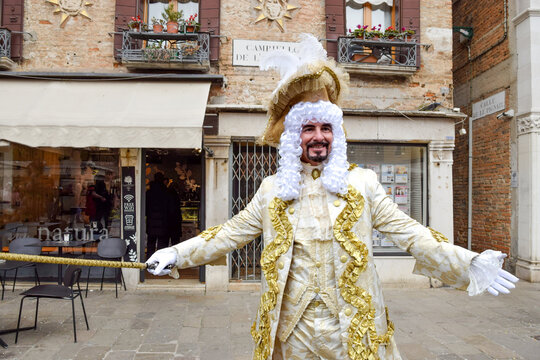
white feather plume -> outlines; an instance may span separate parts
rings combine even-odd
[[[300,63],[298,57],[289,52],[281,50],[277,50],[266,54],[266,55],[261,58],[260,65],[261,70],[277,69],[279,71],[281,79],[286,78],[296,71]]]
[[[298,55],[282,50],[277,50],[269,53],[262,57],[260,63],[260,69],[263,70],[276,69],[279,71],[281,80],[278,85],[278,87],[283,83],[303,65],[309,63],[319,60],[327,60],[327,54],[321,43],[311,34],[304,33],[300,34],[299,51]]]
[[[299,54],[300,60],[300,64],[304,64],[309,63],[320,60],[327,60],[327,53],[317,38],[310,34],[306,33],[303,33],[299,35],[300,39],[299,45],[300,47]]]

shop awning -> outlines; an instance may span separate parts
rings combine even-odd
[[[30,146],[75,147],[148,148],[152,147],[167,148],[200,148],[202,143],[202,127],[211,81],[172,82],[168,81],[64,81],[23,80],[25,81],[5,81],[0,84],[0,138]]]

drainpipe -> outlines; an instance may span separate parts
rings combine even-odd
[[[470,251],[472,248],[472,218],[473,196],[472,190],[473,188],[472,183],[473,177],[472,173],[473,167],[473,122],[472,115],[469,119],[469,144],[468,167],[468,214],[467,247]],[[503,24],[504,28],[504,35],[494,44],[480,53],[471,58],[470,44],[467,46],[468,50],[468,63],[470,66],[471,79],[470,77],[470,94],[469,99],[472,99],[472,63],[479,58],[503,42],[507,38],[508,30],[508,21],[507,0],[503,0],[504,16]],[[456,71],[467,65],[466,63],[455,70]]]
[[[471,251],[472,245],[472,218],[473,184],[472,185],[473,177],[472,173],[473,167],[473,123],[472,116],[469,116],[469,129],[468,133],[469,135],[468,142],[469,140],[468,153],[468,221],[467,230],[467,249]],[[472,78],[470,82],[472,88]]]

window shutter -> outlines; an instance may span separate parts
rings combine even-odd
[[[411,29],[415,31],[415,35],[414,37],[419,44],[420,42],[420,0],[401,0],[401,4],[399,11],[400,27],[404,27],[407,29]],[[417,67],[420,67],[420,48],[421,47],[417,46]]]
[[[115,32],[120,32],[123,30],[128,28],[127,24],[131,21],[131,17],[139,15],[143,18],[144,12],[144,0],[116,0],[115,19]],[[114,56],[118,57],[120,48],[122,50],[122,34],[114,34]]]
[[[2,0],[2,17],[1,22],[2,26],[12,31],[23,32],[24,0]],[[11,33],[11,58],[18,59],[22,57],[23,38],[22,34],[15,34]]]
[[[201,32],[209,32],[211,36],[220,34],[220,0],[200,0],[200,12],[199,17],[201,25]],[[210,60],[215,61],[219,60],[219,52],[220,42],[218,37],[210,37]]]
[[[329,57],[330,56],[337,60],[337,56],[338,48],[337,37],[345,35],[345,0],[325,0],[326,24],[326,39],[335,39],[335,41],[327,41],[326,49]]]

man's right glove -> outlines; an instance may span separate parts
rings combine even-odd
[[[177,253],[174,249],[170,248],[165,248],[157,251],[146,261],[146,265],[155,265],[155,268],[149,268],[147,269],[151,274],[159,276],[167,275],[171,273],[171,268],[176,264],[177,258]],[[170,265],[170,268],[165,268]]]
[[[499,269],[497,276],[487,289],[489,293],[495,296],[499,296],[499,293],[506,294],[510,293],[510,289],[515,288],[514,282],[515,284],[519,279],[513,275],[503,269]]]

